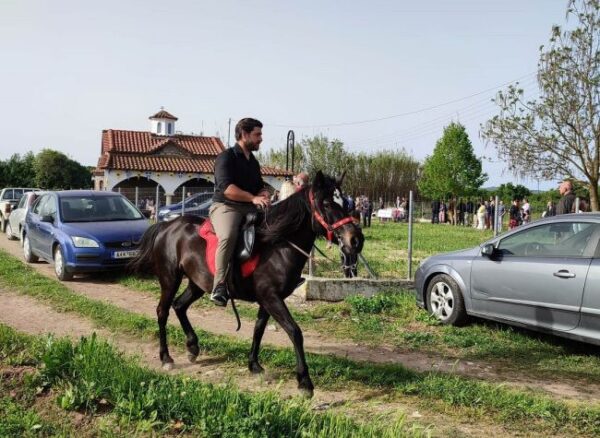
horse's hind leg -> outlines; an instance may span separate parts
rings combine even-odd
[[[304,352],[302,331],[294,320],[283,300],[278,296],[273,298],[267,299],[260,303],[265,309],[279,324],[289,336],[294,346],[297,362],[296,373],[297,371],[298,388],[309,397],[313,396],[314,386],[310,378]]]
[[[161,297],[157,309],[157,316],[159,328],[159,335],[160,347],[159,354],[163,367],[168,370],[172,368],[174,362],[169,353],[167,343],[166,325],[169,314],[169,310],[172,304],[182,279],[181,273],[177,272],[172,274],[165,274],[158,278],[161,286]]]
[[[187,316],[187,311],[191,304],[203,295],[205,292],[190,279],[187,288],[174,302],[173,307],[179,320],[186,337],[186,346],[188,353],[188,358],[193,364],[200,352],[197,336]]]
[[[262,373],[264,370],[260,364],[259,365],[258,356],[261,342],[266,326],[270,316],[264,308],[260,305],[258,312],[257,320],[255,325],[252,345],[249,357],[249,369],[253,374]]]

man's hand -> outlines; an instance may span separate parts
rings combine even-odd
[[[265,196],[260,194],[252,198],[252,203],[258,207],[263,208],[268,207],[270,204],[270,200],[268,196]]]

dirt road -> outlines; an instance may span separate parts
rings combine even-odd
[[[377,363],[398,363],[415,370],[422,371],[436,370],[489,380],[519,387],[533,387],[561,399],[592,400],[600,400],[600,385],[571,381],[565,382],[537,379],[508,373],[492,363],[469,361],[456,361],[415,352],[403,352],[385,346],[374,348],[352,342],[329,339],[324,335],[309,331],[304,331],[305,347],[307,351],[325,354],[332,354],[358,361],[365,361]],[[123,286],[111,283],[96,277],[89,276],[73,281],[62,283],[74,292],[95,300],[106,302],[126,310],[154,318],[157,301],[155,296],[130,290]],[[190,320],[193,326],[212,333],[226,335],[242,339],[251,340],[254,324],[243,322],[241,331],[235,332],[235,320],[230,310],[197,308],[192,307],[189,312]],[[26,308],[16,306],[14,310],[0,313],[0,320],[14,326],[16,320],[22,321],[19,329],[27,332],[47,327],[44,331],[60,333],[61,329],[54,319],[44,320],[41,315],[31,315]],[[263,343],[280,347],[291,347],[291,342],[285,333],[271,324],[265,334]],[[22,251],[19,242],[7,240],[0,235],[0,248],[22,260]],[[144,349],[144,357],[151,366],[158,366],[157,347]],[[52,266],[44,262],[29,265],[44,275],[55,278]],[[188,366],[184,356],[180,358],[174,358],[178,367]],[[77,318],[71,314],[62,319],[68,325]]]

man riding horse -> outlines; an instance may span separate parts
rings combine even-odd
[[[219,154],[215,163],[215,192],[209,213],[212,224],[219,241],[217,249],[215,262],[216,268],[211,299],[217,306],[226,306],[229,297],[227,287],[227,276],[233,252],[236,246],[240,225],[247,214],[256,211],[257,207],[266,207],[270,205],[270,195],[261,176],[259,164],[252,152],[257,151],[262,141],[262,123],[256,119],[244,118],[239,121],[235,128],[236,144]]]

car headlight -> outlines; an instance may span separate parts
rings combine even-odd
[[[98,242],[92,239],[78,236],[71,236],[72,239],[75,246],[81,248],[98,248],[99,246]]]
[[[164,210],[159,210],[158,214],[162,216],[165,215],[169,214],[170,212],[170,210],[166,209],[162,209]]]

